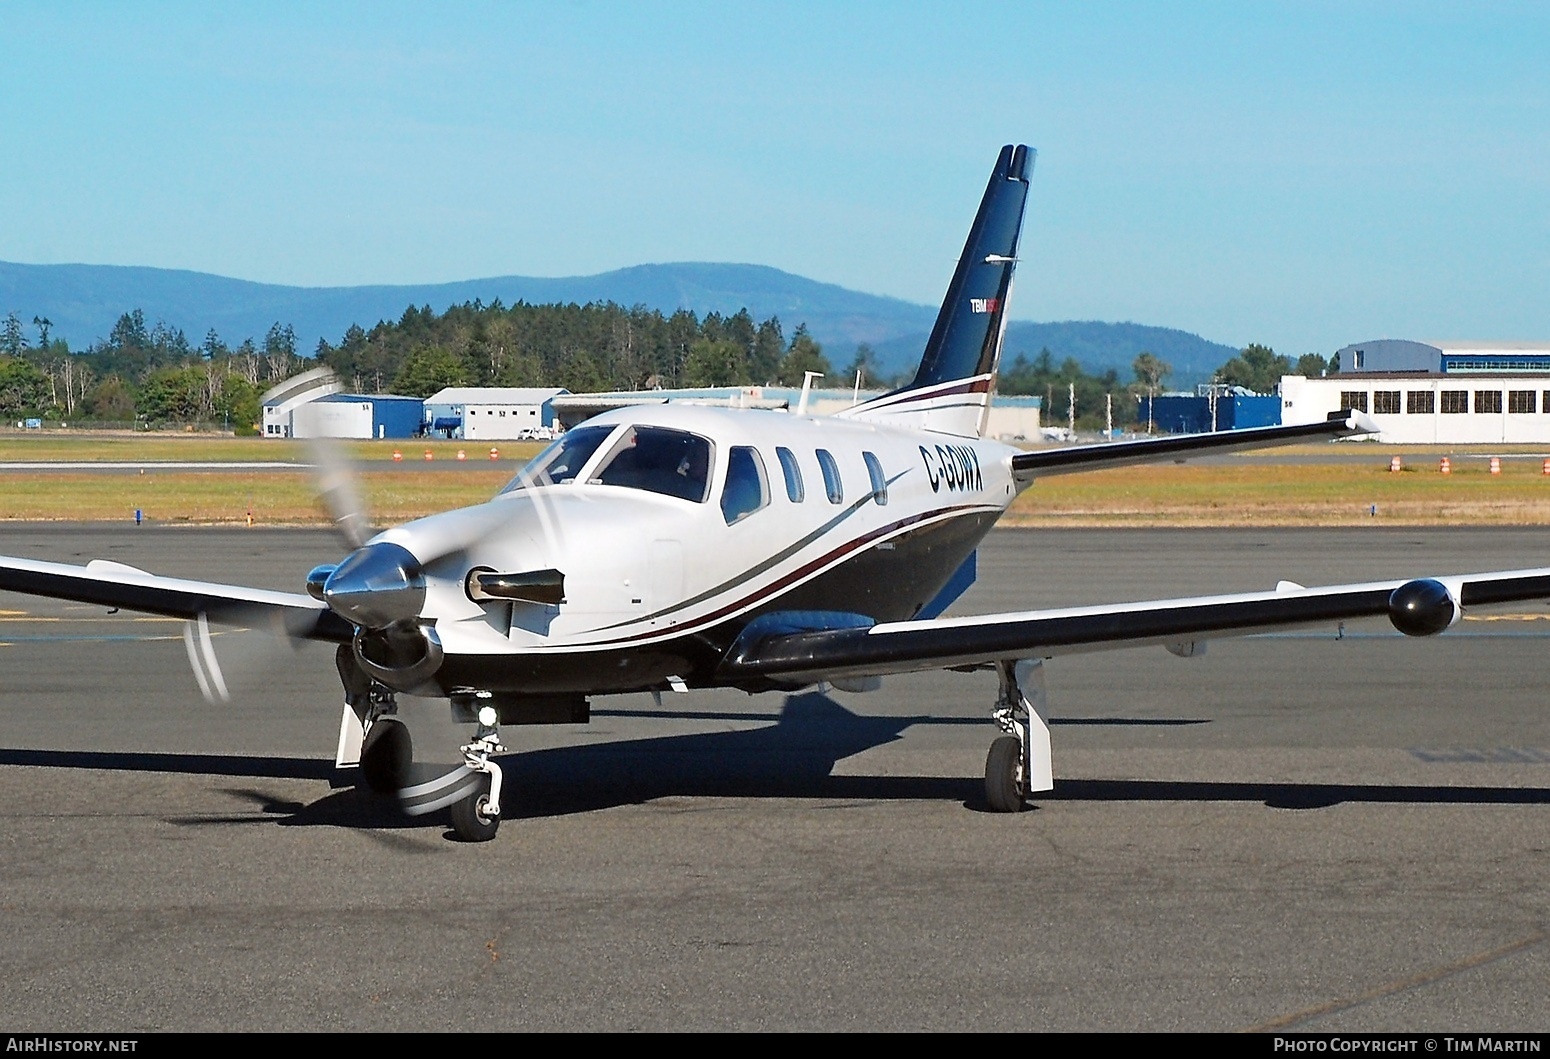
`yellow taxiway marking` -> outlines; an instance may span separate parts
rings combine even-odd
[[[1465,615],[1464,620],[1469,621],[1491,622],[1510,621],[1550,621],[1550,613],[1534,613],[1530,614]]]

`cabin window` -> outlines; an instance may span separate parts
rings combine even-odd
[[[567,483],[573,480],[599,447],[615,430],[610,426],[588,426],[569,431],[545,449],[522,469],[500,492],[504,493],[535,486]]]
[[[879,459],[872,452],[864,451],[862,455],[869,475],[874,500],[880,506],[885,506],[888,501],[887,489],[888,483]]]
[[[794,503],[802,503],[805,497],[804,485],[799,465],[794,453],[788,448],[779,446],[776,450],[783,473],[787,495],[789,500]]]
[[[660,427],[639,426],[629,428],[590,479],[592,483],[644,490],[700,503],[708,498],[712,445],[707,439],[681,430]]]
[[[756,449],[744,446],[737,446],[730,449],[727,475],[721,501],[721,507],[726,523],[732,525],[769,504],[769,491],[763,461]]]
[[[827,498],[831,504],[840,505],[843,501],[843,488],[838,466],[835,459],[830,452],[824,449],[817,449],[816,455],[824,480]]]

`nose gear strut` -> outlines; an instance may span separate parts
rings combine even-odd
[[[486,722],[481,710],[481,721],[472,741],[460,747],[467,768],[472,774],[488,776],[487,781],[478,782],[473,791],[451,805],[451,821],[454,832],[464,841],[477,842],[488,841],[496,835],[500,820],[500,802],[503,776],[501,767],[491,759],[492,755],[505,752],[507,748],[501,744],[496,724]],[[496,711],[486,707],[491,715]]]

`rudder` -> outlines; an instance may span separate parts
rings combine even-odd
[[[983,436],[999,361],[1028,190],[1036,152],[1026,146],[1003,146],[913,381],[905,386],[848,410],[842,415],[963,436]]]

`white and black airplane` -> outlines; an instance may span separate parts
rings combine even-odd
[[[1407,635],[1434,635],[1456,622],[1466,606],[1550,597],[1550,568],[1315,588],[1284,582],[1265,592],[943,618],[942,613],[973,581],[975,548],[1018,494],[1042,476],[1367,432],[1372,425],[1358,412],[1327,422],[1024,452],[982,436],[994,386],[1034,155],[1026,146],[1001,151],[917,372],[908,385],[837,414],[658,405],[617,410],[587,420],[550,445],[492,500],[368,535],[349,502],[332,505],[351,551],[336,565],[314,568],[296,594],[165,577],[104,560],[82,566],[0,557],[0,589],[184,618],[190,658],[206,690],[219,685],[208,625],[279,624],[293,637],[334,642],[346,703],[335,761],[376,789],[396,790],[410,813],[450,807],[454,830],[468,841],[493,838],[501,816],[500,725],[585,722],[593,696],[706,688],[789,690],[823,683],[860,691],[887,674],[940,668],[997,670],[1000,680],[985,781],[993,808],[1015,812],[1029,794],[1054,787],[1041,661],[1064,653],[1156,644],[1189,656],[1213,638],[1382,615]],[[476,726],[460,767],[438,780],[409,786],[410,741],[395,713],[397,693],[447,698],[456,717]]]

